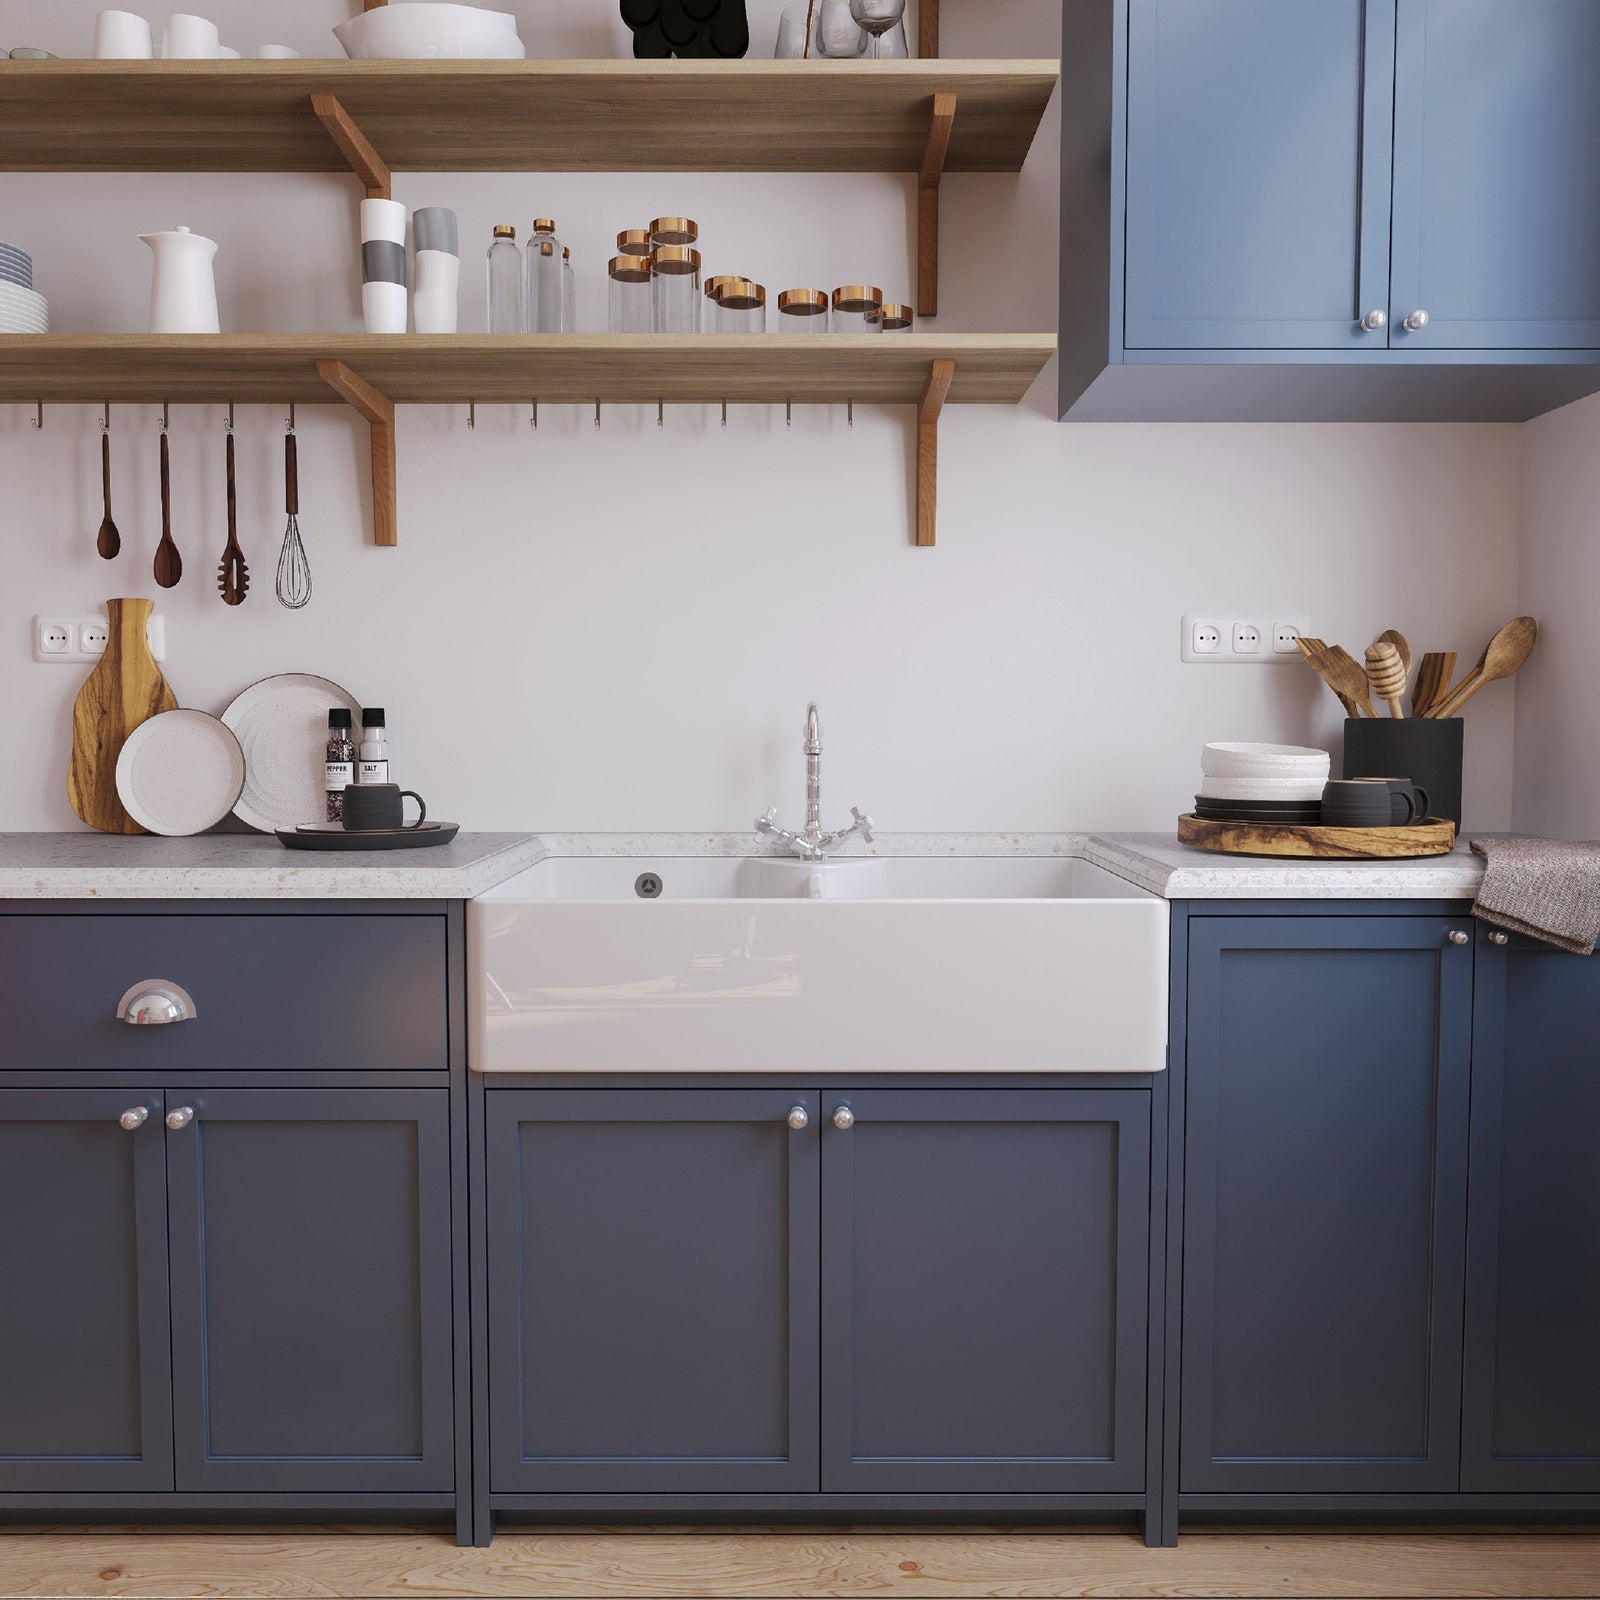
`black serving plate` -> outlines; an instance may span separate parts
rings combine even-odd
[[[354,851],[416,849],[447,844],[459,831],[460,825],[452,822],[425,822],[419,827],[389,830],[347,831],[337,824],[308,825],[293,829],[283,828],[275,830],[279,841],[288,849],[331,851]]]

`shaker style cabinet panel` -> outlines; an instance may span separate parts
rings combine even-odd
[[[1462,1488],[1474,1491],[1600,1493],[1600,957],[1584,958],[1516,938],[1508,944],[1479,946],[1473,1085],[1466,1364]]]
[[[1591,0],[1399,0],[1394,117],[1393,343],[1397,349],[1600,348],[1600,7]],[[1426,311],[1426,326],[1408,330],[1403,319]]]
[[[1365,312],[1388,305],[1391,99],[1395,0],[1128,0],[1125,344],[1130,348],[1383,348],[1388,333],[1361,327]]]
[[[173,1487],[162,1100],[152,1089],[0,1089],[0,1401],[0,1491],[16,1493],[169,1491]]]
[[[177,1488],[190,1491],[449,1492],[454,1488],[452,1324],[448,1090],[167,1089],[167,1141]]]
[[[1437,1492],[1457,1489],[1473,956],[1468,917],[1200,917],[1190,921],[1183,1296],[1180,1490],[1191,1492],[1330,1493]]]
[[[1139,1492],[1143,1489],[1147,1320],[1150,1096],[1142,1090],[831,1090],[823,1096],[823,1214],[822,1489],[832,1492]]]
[[[495,1492],[816,1491],[817,1476],[818,1246],[817,1094],[778,1090],[489,1090],[486,1131],[491,1487]]]

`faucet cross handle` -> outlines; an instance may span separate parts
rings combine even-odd
[[[852,816],[853,820],[849,831],[859,831],[865,842],[872,843],[874,838],[873,830],[875,825],[871,816],[862,812],[858,807],[852,806]]]

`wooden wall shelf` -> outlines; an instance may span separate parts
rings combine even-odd
[[[0,171],[346,171],[346,159],[312,110],[312,95],[333,95],[387,166],[394,171],[924,171],[935,95],[955,94],[959,104],[942,165],[952,172],[1017,172],[1023,165],[1060,72],[1054,60],[839,63],[748,60],[708,64],[622,60],[540,60],[512,62],[327,61],[0,62]]]
[[[942,404],[1018,404],[1057,347],[1050,335],[768,336],[214,335],[80,335],[0,336],[0,403],[353,404],[373,426],[375,543],[395,544],[393,406],[400,404],[645,404],[880,403],[919,407],[917,544],[933,544],[937,426]]]

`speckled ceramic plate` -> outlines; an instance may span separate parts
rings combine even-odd
[[[116,763],[116,793],[132,819],[153,834],[177,837],[199,834],[224,819],[239,799],[245,781],[246,761],[238,740],[220,720],[198,710],[178,709],[152,716],[133,730],[123,745]]]
[[[289,673],[262,680],[241,693],[222,714],[222,722],[236,735],[245,755],[246,773],[243,791],[233,809],[243,822],[264,832],[326,821],[324,762],[330,709],[346,709],[359,724],[361,704],[337,683],[311,674]]]

